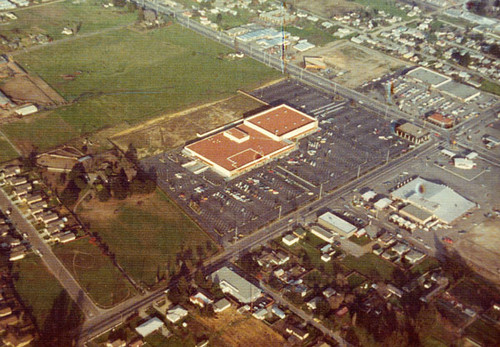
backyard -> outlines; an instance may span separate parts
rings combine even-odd
[[[153,285],[160,279],[168,275],[178,264],[178,256],[193,261],[203,259],[217,251],[216,247],[208,236],[176,205],[162,191],[158,190],[154,193],[149,195],[135,195],[124,200],[111,200],[107,202],[100,202],[94,199],[87,203],[81,204],[78,212],[82,220],[89,225],[91,232],[97,232],[112,252],[116,254],[117,261],[134,279],[149,286]]]

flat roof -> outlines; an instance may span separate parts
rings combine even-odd
[[[293,131],[311,123],[316,122],[316,119],[304,113],[285,105],[281,105],[268,110],[267,110],[245,119],[244,123],[250,123],[271,133],[276,136],[282,136]]]
[[[429,133],[428,131],[422,128],[411,123],[405,123],[398,126],[396,128],[405,133],[416,137],[420,137],[428,135]]]
[[[450,223],[477,205],[463,197],[450,188],[444,185],[434,183],[419,177],[413,180],[391,193],[393,197],[410,203],[418,207],[427,211],[437,218],[446,223]]]
[[[194,152],[199,156],[229,171],[233,171],[259,160],[263,157],[268,156],[280,151],[293,148],[293,144],[282,141],[277,141],[243,124],[236,127],[238,131],[248,134],[249,138],[243,142],[236,142],[224,135],[224,132],[218,133],[189,145],[185,148]],[[238,133],[233,128],[233,133]]]
[[[407,73],[407,75],[429,85],[436,87],[446,82],[451,80],[451,78],[422,67],[419,67]]]
[[[212,273],[211,276],[212,280],[218,283],[225,282],[237,291],[230,293],[234,296],[239,300],[244,303],[252,302],[261,294],[261,290],[256,286],[239,275],[228,267],[223,267],[218,270]]]
[[[400,211],[419,220],[424,221],[433,216],[432,215],[432,214],[416,206],[409,204]]]
[[[331,225],[340,231],[341,231],[347,234],[351,233],[357,230],[357,227],[353,225],[345,220],[337,216],[330,212],[326,212],[318,218],[318,219],[323,221]]]
[[[447,124],[453,123],[453,120],[439,113],[435,113],[428,117],[428,118],[440,123]]]
[[[149,320],[134,329],[142,336],[145,337],[155,331],[162,327],[165,324],[158,318],[156,317]]]
[[[456,97],[460,99],[467,100],[479,95],[480,91],[472,87],[454,81],[450,81],[446,83],[439,86],[438,89],[452,96]]]

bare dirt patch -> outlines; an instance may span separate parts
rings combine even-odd
[[[240,94],[233,97],[213,103],[204,105],[173,114],[168,114],[148,122],[122,132],[112,137],[111,140],[123,150],[126,150],[131,143],[137,150],[139,157],[143,157],[156,154],[182,145],[188,141],[194,139],[200,134],[236,120],[264,106],[264,104],[252,98]]]
[[[12,78],[7,79],[0,89],[15,102],[20,103],[30,102],[40,105],[57,105],[64,104],[66,101],[53,89],[44,81],[39,77],[30,75],[28,74],[14,62],[10,61],[7,65],[10,71],[9,75],[12,75]]]
[[[456,246],[457,251],[467,260],[473,264],[477,271],[494,281],[500,284],[500,226],[500,221],[496,219],[488,220],[474,227],[466,239],[459,241]]]
[[[331,17],[338,14],[341,14],[358,9],[364,7],[354,2],[343,0],[299,0],[294,3],[297,8],[301,8],[314,13],[320,14],[326,17]]]
[[[338,41],[308,51],[305,55],[310,56],[323,56],[328,67],[335,71],[335,74],[342,74],[333,79],[337,82],[351,88],[356,87],[365,82],[384,75],[408,65],[404,62],[368,48],[345,41]],[[298,61],[302,61],[302,56],[300,56]]]
[[[217,314],[215,318],[210,318],[198,316],[195,318],[206,326],[217,336],[220,341],[220,345],[229,346],[281,346],[285,341],[283,337],[266,324],[255,319],[248,315],[242,315],[237,313],[235,308],[231,308]]]

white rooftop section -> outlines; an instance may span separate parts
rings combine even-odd
[[[357,230],[357,228],[353,225],[341,218],[335,215],[330,212],[326,212],[318,218],[321,221],[325,222],[339,230],[347,234],[349,234]]]
[[[389,206],[392,202],[392,200],[388,198],[381,198],[383,199],[379,199],[374,205],[376,209],[381,210],[382,210]]]
[[[451,223],[456,219],[477,205],[466,199],[447,186],[430,182],[420,177],[418,177],[393,192],[391,197],[408,202],[432,214],[438,219],[446,223]]]
[[[142,336],[145,337],[164,326],[164,324],[159,318],[155,317],[147,321],[139,326],[135,328],[136,332]]]
[[[243,303],[249,303],[255,301],[261,294],[261,290],[257,287],[227,267],[223,267],[213,273],[212,273],[211,277],[213,281],[219,284],[223,292],[230,294]]]
[[[188,315],[188,311],[181,306],[180,305],[176,305],[176,306],[172,308],[167,311],[166,317],[170,322],[175,323]]]
[[[366,201],[368,201],[372,199],[377,195],[374,191],[370,190],[366,192],[362,195],[362,198]]]

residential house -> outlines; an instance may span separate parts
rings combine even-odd
[[[286,330],[287,333],[296,337],[300,340],[302,341],[306,339],[309,335],[310,334],[306,331],[294,326],[288,326],[287,325]]]
[[[189,298],[192,303],[199,306],[203,308],[207,305],[209,305],[213,304],[213,298],[211,294],[202,289],[198,289],[196,293]]]
[[[176,305],[176,306],[168,310],[166,316],[167,320],[168,320],[173,323],[176,323],[181,320],[188,315],[188,311],[181,306],[180,305]]]

